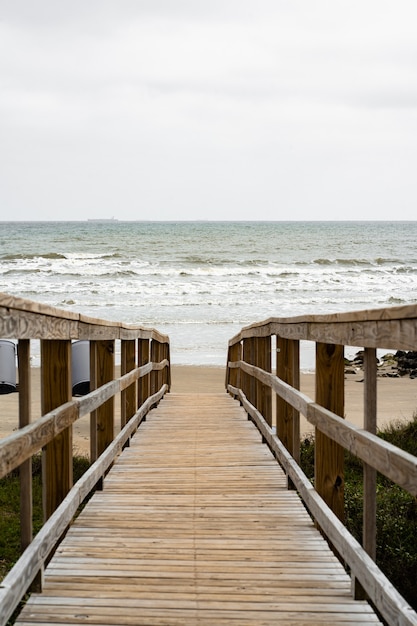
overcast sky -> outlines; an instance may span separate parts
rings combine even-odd
[[[116,218],[121,219],[417,219],[417,1],[409,0],[0,0],[0,220]]]

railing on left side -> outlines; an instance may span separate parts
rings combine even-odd
[[[42,585],[42,574],[45,563],[74,517],[80,505],[93,489],[101,485],[104,475],[149,412],[170,389],[170,359],[169,338],[155,330],[121,323],[96,319],[0,293],[0,337],[17,341],[18,355],[19,429],[0,441],[0,478],[19,468],[21,488],[21,540],[23,555],[0,584],[0,625],[5,624],[31,585],[39,589]],[[72,426],[78,419],[90,413],[90,467],[74,486],[72,473],[73,461]],[[72,398],[71,370],[72,340],[89,340],[90,392],[82,397]],[[44,525],[32,540],[32,457],[41,451],[42,455]],[[31,420],[31,344],[33,340],[40,340],[41,398],[41,416]],[[120,413],[121,417],[120,431],[115,437],[114,398],[119,392],[121,401]],[[115,342],[120,342],[121,376],[115,379]]]
[[[226,380],[227,391],[240,401],[285,470],[289,479],[289,485],[297,489],[310,512],[337,552],[351,568],[353,593],[358,596],[365,592],[390,625],[417,625],[417,614],[402,597],[375,564],[376,544],[376,472],[380,472],[412,495],[417,497],[417,458],[386,442],[376,435],[377,401],[377,376],[376,349],[417,350],[417,305],[330,315],[314,315],[290,318],[273,318],[244,328],[229,341]],[[359,458],[364,465],[363,548],[344,527],[344,450]],[[344,346],[364,347],[364,429],[358,428],[344,419]],[[300,413],[315,427],[315,467],[314,488],[299,466],[300,450]],[[315,374],[316,396],[314,401],[300,391],[300,340],[313,341],[316,346],[316,363]],[[272,393],[276,393],[276,435],[273,430]],[[276,349],[276,373],[272,373],[272,349]]]

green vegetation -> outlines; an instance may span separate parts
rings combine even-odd
[[[0,480],[0,508],[1,512],[0,521],[0,580],[2,580],[20,556],[20,495],[19,474],[17,470]],[[33,513],[33,530],[34,536],[41,527],[43,522],[42,503],[41,470],[41,455],[33,457],[32,465]],[[89,460],[84,457],[75,457],[73,464],[74,482],[79,479],[89,466]]]
[[[377,478],[377,564],[413,608],[417,610],[417,541],[417,499],[378,473]],[[362,463],[347,452],[345,458],[345,505],[346,525],[354,537],[361,543],[362,536],[363,498],[363,474]],[[417,457],[417,413],[410,423],[394,422],[378,433],[380,437]],[[302,442],[301,453],[301,466],[308,477],[313,480],[314,472],[314,438],[307,438]]]

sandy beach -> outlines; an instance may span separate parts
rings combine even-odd
[[[417,379],[403,378],[378,378],[378,426],[382,427],[393,420],[410,420],[417,408]],[[225,369],[221,367],[197,366],[172,366],[172,393],[225,393]],[[362,375],[359,373],[355,375],[347,374],[345,382],[345,417],[359,427],[363,425],[363,393]],[[18,428],[18,393],[0,395],[0,438],[4,437]],[[88,454],[89,448],[89,415],[78,421],[74,426],[74,448],[77,453]],[[32,368],[32,421],[40,416],[40,369]],[[314,399],[315,374],[302,373],[300,383],[301,391]],[[302,417],[300,428],[302,436],[312,432],[314,428]],[[115,427],[117,431],[120,424],[120,399],[116,396],[115,409]]]

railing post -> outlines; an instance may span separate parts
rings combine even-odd
[[[19,383],[19,428],[22,428],[31,423],[31,387],[30,364],[30,339],[20,339],[18,342],[18,361]],[[20,508],[21,530],[21,551],[23,552],[31,542],[33,537],[32,512],[33,511],[32,490],[32,460],[28,459],[19,467],[20,485]]]
[[[114,439],[114,397],[110,398],[91,414],[91,461],[96,460]],[[114,380],[114,340],[97,340],[90,343],[90,377],[92,389],[96,389],[108,382]]]
[[[245,372],[241,372],[241,387],[243,392],[248,400],[250,401],[250,375]],[[250,339],[245,337],[242,341],[242,361],[249,363],[251,362],[250,351]]]
[[[277,434],[284,445],[298,463],[300,459],[300,425],[299,412],[277,394],[276,399],[276,414]],[[277,376],[297,390],[300,387],[299,341],[295,340],[287,339],[277,336]]]
[[[318,492],[327,504],[342,522],[344,520],[344,449],[324,434],[316,427],[315,440],[315,486]],[[344,347],[340,345],[316,343],[316,403],[344,418]]]
[[[157,364],[160,360],[160,343],[155,339],[151,339],[151,362]],[[159,370],[153,370],[150,375],[150,394],[152,395],[158,391],[159,387]]]
[[[135,414],[137,401],[136,394],[137,385],[134,383],[121,392],[121,429],[125,426],[131,417]],[[136,365],[136,340],[121,340],[121,374],[123,375],[135,369]]]
[[[226,390],[228,384],[236,388],[240,388],[241,383],[240,380],[240,368],[227,368]],[[242,346],[240,342],[238,342],[229,347],[228,352],[228,361],[235,362],[240,361],[242,357]]]
[[[256,404],[257,408],[263,416],[270,427],[272,426],[272,392],[271,388],[260,381],[256,381]],[[272,368],[271,359],[271,336],[259,337],[255,339],[255,344],[256,348],[255,353],[256,366],[270,373]]]
[[[377,510],[376,497],[377,473],[375,469],[364,462],[363,467],[363,547],[371,558],[376,562],[376,514]],[[376,435],[377,427],[377,357],[375,348],[364,348],[364,429]],[[355,577],[352,577],[352,588],[355,599],[366,599],[366,594],[362,586]]]
[[[72,396],[71,387],[71,340],[41,340],[41,399],[42,413],[44,414],[71,400]],[[43,497],[44,515],[45,521],[49,518],[65,497],[73,485],[72,456],[72,425],[54,438],[43,450]]]
[[[168,390],[170,390],[171,386],[171,371],[170,350],[170,346],[169,342],[168,342],[164,344],[164,358],[168,360],[169,364],[169,365],[165,367],[164,371],[163,382],[168,385]]]
[[[255,339],[252,337],[245,339],[245,354],[244,359],[249,365],[254,365],[256,361],[255,352]],[[248,375],[247,384],[247,397],[249,401],[252,405],[256,407],[256,379],[252,375]]]
[[[363,532],[363,547],[372,559],[376,560],[376,470],[370,466],[364,463],[364,509]],[[376,349],[372,348],[366,348],[364,355],[364,429],[376,435],[377,427],[377,368]]]
[[[142,405],[150,395],[150,376],[151,375],[147,374],[138,380],[138,408]],[[150,343],[149,339],[144,339],[140,338],[138,341],[138,366],[140,367],[147,364],[149,362],[150,352]]]

